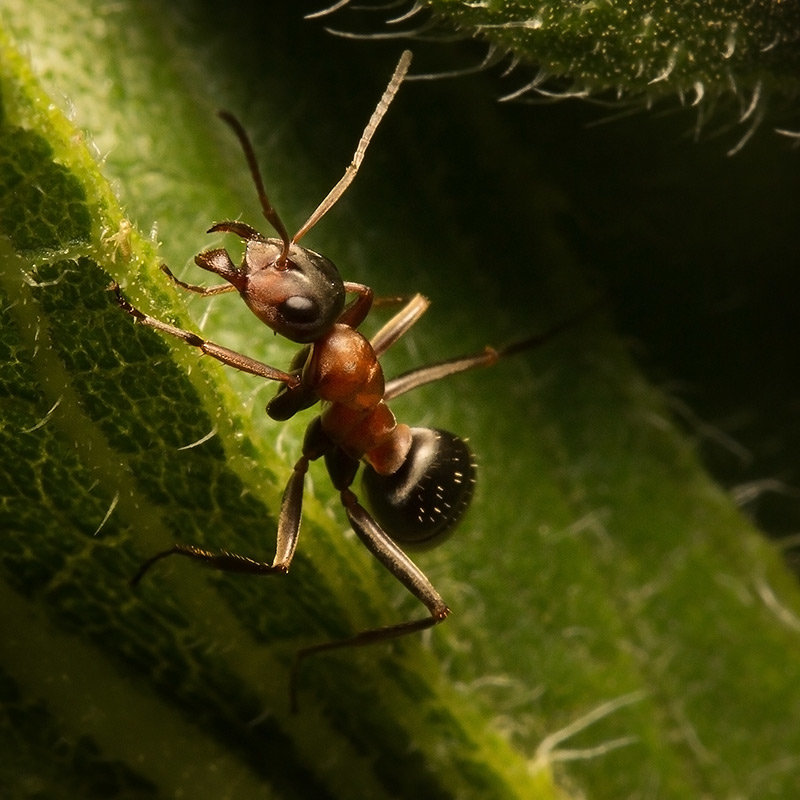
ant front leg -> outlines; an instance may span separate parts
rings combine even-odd
[[[384,400],[388,401],[419,387],[465,371],[493,365],[502,359],[545,345],[564,331],[580,323],[597,311],[606,302],[602,299],[590,304],[574,315],[563,320],[545,331],[527,337],[498,348],[487,346],[480,352],[445,360],[404,373],[386,382],[384,396]],[[371,341],[377,352],[376,340],[385,333],[382,329]],[[389,344],[393,343],[404,331],[403,329]],[[385,329],[393,325],[394,320],[390,320]]]
[[[220,284],[215,286],[207,287],[188,283],[183,281],[175,276],[166,264],[161,264],[160,268],[173,283],[184,290],[192,292],[204,297],[209,297],[234,291],[236,291],[236,287],[231,284]]]
[[[414,325],[430,306],[430,301],[422,295],[417,293],[407,301],[399,311],[371,338],[370,342],[377,357],[382,355]]]
[[[205,339],[194,333],[163,322],[146,314],[130,304],[122,294],[118,284],[113,283],[110,288],[115,294],[116,300],[121,309],[130,315],[138,322],[179,339],[221,362],[238,370],[283,383],[292,388],[296,388],[300,383],[299,376],[278,369]]]

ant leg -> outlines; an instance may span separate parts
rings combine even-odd
[[[397,306],[406,304],[417,295],[412,295],[377,296],[373,298],[373,308],[377,308],[389,306]]]
[[[429,307],[430,303],[427,299],[418,293],[410,297],[395,296],[391,297],[375,297],[371,288],[362,284],[345,282],[345,291],[359,295],[342,313],[337,321],[355,328],[362,323],[372,308],[403,304],[404,308],[388,321],[371,340],[371,344],[377,356],[381,355],[409,329]]]
[[[496,363],[505,352],[487,346],[482,352],[471,355],[450,359],[404,373],[386,382],[383,400],[388,401],[396,397],[421,386],[464,371]]]
[[[301,383],[298,375],[285,372],[202,338],[196,334],[163,322],[145,314],[133,306],[124,298],[118,285],[114,282],[110,288],[115,294],[117,302],[122,310],[131,315],[137,321],[164,333],[171,335],[199,349],[204,353],[235,369],[286,384],[291,388],[295,388]]]
[[[349,488],[341,491],[340,496],[351,525],[359,538],[371,553],[416,597],[427,607],[433,617],[433,623],[428,620],[423,620],[428,625],[440,621],[448,615],[449,609],[429,580],[405,553],[383,530],[359,502],[355,494]],[[399,625],[361,633],[353,638],[375,641],[375,633],[379,638],[391,638],[392,634],[387,632],[397,629],[401,635],[406,632],[408,625],[418,625],[418,623],[403,623]]]
[[[343,311],[337,320],[338,323],[345,324],[353,328],[357,328],[364,320],[367,316],[373,304],[373,290],[368,286],[358,283],[345,281],[344,286],[346,292],[358,295]]]
[[[154,564],[172,555],[180,555],[200,561],[218,570],[253,575],[263,575],[288,572],[297,544],[302,513],[302,501],[305,475],[308,469],[309,459],[303,455],[296,464],[284,492],[278,524],[276,552],[272,562],[259,561],[245,556],[225,551],[216,552],[205,550],[196,546],[178,543],[146,560],[131,581],[131,585],[135,587]]]
[[[207,297],[234,291],[236,291],[236,287],[231,284],[223,284],[211,287],[206,287],[187,283],[177,278],[166,264],[161,264],[160,268],[173,283],[185,290]]]
[[[384,531],[360,504],[356,496],[348,487],[341,491],[340,496],[352,528],[367,549],[416,597],[427,607],[431,616],[387,626],[362,631],[350,637],[321,643],[304,648],[296,654],[290,680],[290,698],[292,711],[297,711],[297,682],[301,664],[307,657],[322,652],[336,649],[365,646],[425,630],[443,621],[451,611],[427,577]]]
[[[605,301],[599,301],[588,306],[573,316],[562,321],[544,332],[527,337],[500,348],[486,347],[481,352],[446,360],[424,367],[412,370],[388,381],[385,387],[384,400],[388,401],[396,397],[421,386],[464,371],[495,364],[498,360],[545,344],[565,330],[582,321],[596,311]]]
[[[421,294],[415,294],[398,313],[393,316],[371,339],[370,343],[378,358],[413,326],[429,307],[430,301]]]

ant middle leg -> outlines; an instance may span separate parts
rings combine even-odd
[[[605,302],[601,300],[587,306],[577,313],[563,320],[545,331],[521,339],[499,348],[487,346],[480,352],[445,360],[406,372],[386,382],[384,398],[387,401],[419,387],[468,370],[494,365],[498,360],[526,351],[534,349],[551,341],[564,331],[581,322],[595,312]]]
[[[430,306],[430,300],[418,293],[409,299],[401,309],[371,338],[370,343],[377,357],[381,356],[414,325]],[[386,303],[394,302],[395,298],[391,298]]]
[[[275,556],[271,562],[261,561],[249,557],[226,551],[211,551],[192,545],[178,543],[146,560],[131,581],[131,586],[136,586],[147,572],[158,562],[170,556],[177,555],[200,561],[217,570],[252,575],[284,574],[288,572],[296,549],[302,513],[302,502],[305,476],[308,470],[309,458],[304,455],[297,462],[284,491],[278,522],[277,540]]]
[[[172,555],[179,555],[200,561],[215,569],[243,574],[264,575],[288,572],[296,550],[301,522],[305,479],[311,461],[319,458],[331,450],[332,444],[322,428],[320,418],[316,417],[311,423],[306,432],[301,456],[295,465],[283,493],[278,519],[276,549],[272,562],[262,561],[226,551],[209,551],[196,546],[178,543],[148,559],[141,567],[130,583],[135,586],[154,564]]]

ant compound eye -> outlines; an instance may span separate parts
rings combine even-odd
[[[281,316],[290,324],[306,324],[314,322],[319,318],[320,312],[319,306],[312,298],[299,295],[295,295],[288,298],[278,306],[278,310]]]
[[[405,462],[395,473],[387,476],[380,475],[367,465],[364,471],[362,482],[371,509],[378,523],[393,539],[406,545],[433,546],[443,541],[463,515],[471,501],[475,480],[475,466],[471,451],[462,439],[446,431],[422,428],[412,428],[412,445]]]
[[[332,327],[345,306],[345,289],[339,273],[331,261],[317,253],[293,244],[289,251],[289,256],[283,263],[279,263],[281,244],[279,240],[270,240],[248,242],[244,263],[241,271],[247,278],[240,293],[250,309],[275,332],[294,342],[303,343],[313,342]]]
[[[322,255],[294,244],[289,252],[288,269],[280,273],[280,291],[284,293],[276,308],[279,321],[274,327],[277,332],[294,342],[305,343],[316,340],[333,325],[344,307],[345,299],[344,285],[334,264]]]

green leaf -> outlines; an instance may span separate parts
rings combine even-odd
[[[709,3],[689,2],[543,2],[539,0],[428,0],[420,5],[451,27],[489,43],[493,56],[510,54],[517,62],[538,67],[538,76],[512,93],[516,97],[603,97],[617,102],[648,106],[665,98],[677,98],[698,107],[699,126],[722,104],[730,121],[737,120],[755,129],[769,112],[774,116],[788,101],[796,107],[800,61],[800,8],[797,4],[764,0],[748,3],[731,1]]]
[[[285,366],[293,349],[270,334],[231,297],[184,299],[163,282],[161,259],[193,282],[192,255],[218,241],[202,234],[212,221],[238,217],[260,224],[257,200],[236,142],[213,114],[222,105],[239,113],[254,137],[272,201],[293,230],[339,178],[399,53],[359,50],[302,21],[295,5],[237,6],[222,15],[215,4],[9,1],[0,14],[0,531],[2,751],[0,789],[14,797],[450,797],[791,796],[797,788],[799,591],[777,555],[703,471],[693,445],[671,420],[669,402],[639,374],[604,311],[539,351],[421,390],[395,403],[399,417],[468,435],[480,466],[478,494],[456,537],[418,560],[455,612],[428,636],[310,659],[301,674],[299,715],[288,711],[287,684],[293,653],[306,644],[419,615],[422,611],[355,541],[321,467],[313,467],[298,553],[289,576],[262,580],[212,573],[192,563],[160,563],[134,593],[127,583],[144,558],[178,540],[269,559],[274,543],[276,510],[309,417],[278,427],[262,414],[273,387],[204,360],[122,315],[106,288],[113,278],[137,306],[277,366]],[[367,282],[380,294],[428,293],[434,306],[387,360],[388,372],[512,339],[562,321],[617,278],[580,267],[581,235],[564,236],[564,197],[528,158],[528,112],[501,117],[485,84],[404,85],[348,194],[308,237],[308,245],[334,258],[346,279]],[[625,271],[647,242],[645,225],[626,230]]]

